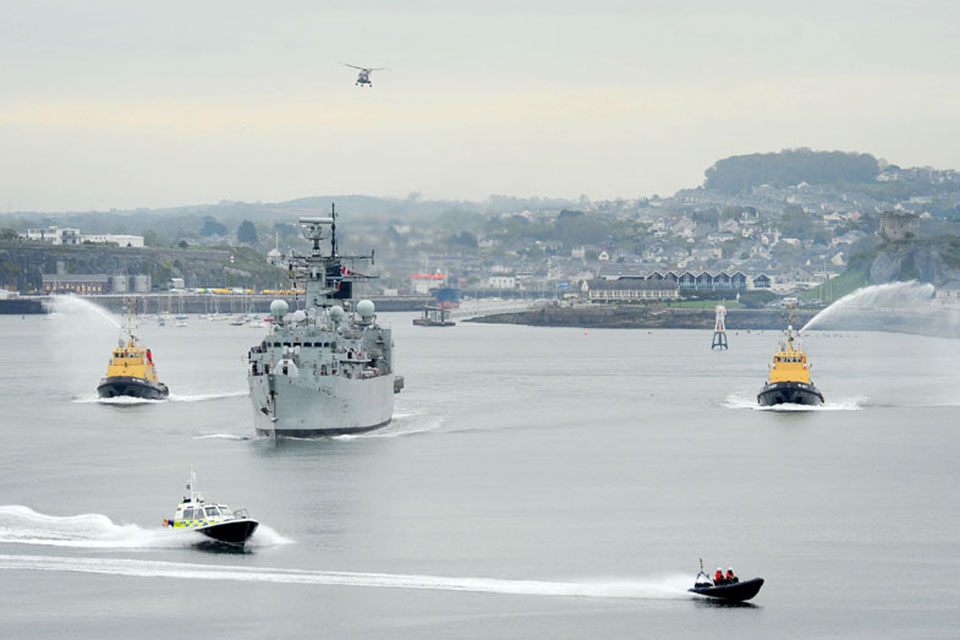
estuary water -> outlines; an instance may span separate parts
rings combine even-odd
[[[332,637],[350,638],[686,638],[708,634],[753,638],[955,638],[960,617],[960,510],[958,506],[960,435],[960,341],[894,334],[809,332],[804,343],[828,405],[816,411],[758,410],[754,402],[780,335],[773,332],[729,332],[729,352],[710,352],[710,332],[541,328],[466,324],[440,329],[412,327],[413,314],[380,314],[394,329],[398,372],[406,376],[393,425],[365,436],[277,443],[254,436],[243,357],[264,331],[191,318],[186,328],[145,324],[141,331],[172,394],[167,402],[103,404],[94,391],[118,334],[110,323],[76,309],[48,317],[0,318],[0,638]],[[248,509],[264,525],[245,554],[210,553],[192,547],[193,539],[159,527],[178,502],[192,464],[205,497]],[[762,576],[768,581],[752,606],[719,606],[688,595],[701,556],[709,569],[732,565],[741,577]]]

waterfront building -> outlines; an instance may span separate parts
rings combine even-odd
[[[78,228],[62,228],[52,225],[45,229],[38,228],[27,230],[19,236],[27,241],[44,242],[54,245],[108,244],[115,244],[121,247],[131,247],[140,248],[144,247],[144,237],[139,235],[119,234],[82,234]]]
[[[98,295],[112,293],[149,293],[152,287],[151,276],[142,274],[132,275],[80,274],[42,274],[42,291],[47,294],[66,293],[74,293],[82,295]]]
[[[37,242],[45,242],[54,245],[75,245],[81,243],[81,235],[79,229],[69,228],[62,228],[52,225],[45,229],[41,228],[27,229],[25,233],[20,234],[20,237],[27,240]]]
[[[602,279],[584,280],[581,286],[581,296],[591,303],[600,304],[632,304],[653,303],[661,301],[679,299],[680,295],[676,284],[669,281],[631,278],[616,280],[608,280]]]

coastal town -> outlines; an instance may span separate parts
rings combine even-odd
[[[749,291],[791,296],[814,290],[818,301],[831,300],[866,282],[863,268],[856,278],[839,279],[857,258],[880,246],[954,234],[960,214],[960,172],[925,168],[904,169],[876,162],[875,170],[859,183],[748,184],[725,186],[712,166],[703,185],[671,195],[607,201],[492,198],[483,203],[430,203],[411,198],[355,209],[340,207],[357,230],[343,241],[356,252],[376,246],[377,278],[368,284],[370,295],[381,297],[424,297],[450,287],[472,297],[541,298],[602,304],[656,304],[690,298],[736,301]],[[58,226],[61,217],[32,215],[6,216],[0,236],[0,285],[7,296],[34,293],[116,294],[179,291],[226,293],[289,289],[294,286],[284,268],[290,255],[306,248],[289,218],[310,208],[307,202],[272,204],[223,203],[172,218],[163,212],[114,213],[83,217],[94,229]],[[911,275],[902,272],[886,275],[891,280]],[[46,221],[48,226],[26,226],[32,221]],[[942,269],[950,280],[953,264]]]

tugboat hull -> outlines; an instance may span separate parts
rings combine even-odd
[[[129,376],[113,376],[102,379],[97,389],[100,398],[129,397],[157,400],[162,400],[168,398],[169,390],[165,384]]]
[[[197,529],[202,534],[220,543],[238,547],[243,547],[259,526],[259,522],[248,518],[242,519],[234,519],[221,522]]]
[[[782,404],[793,404],[813,406],[819,406],[823,404],[824,400],[822,395],[814,385],[798,382],[779,382],[766,384],[758,396],[758,403],[762,406],[772,406]]]

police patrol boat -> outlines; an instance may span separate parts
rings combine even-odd
[[[403,378],[394,374],[392,330],[378,326],[374,303],[368,299],[353,303],[354,284],[372,277],[355,272],[353,265],[359,261],[373,262],[373,252],[368,256],[343,256],[338,253],[336,233],[336,211],[332,208],[330,217],[302,217],[299,221],[303,234],[314,245],[308,256],[291,255],[289,264],[290,276],[305,289],[305,309],[291,311],[285,300],[274,300],[269,307],[273,318],[268,335],[248,352],[248,380],[257,434],[273,437],[317,437],[359,433],[385,426],[392,420],[394,397],[403,387]],[[321,248],[321,241],[329,241],[329,254]]]
[[[231,510],[226,504],[206,503],[200,493],[195,490],[196,476],[191,468],[190,480],[187,486],[190,496],[184,496],[177,507],[175,515],[172,519],[163,519],[163,525],[174,529],[196,531],[216,542],[229,546],[242,548],[259,526],[259,522],[249,517],[246,509]]]
[[[770,406],[782,404],[794,404],[816,406],[823,405],[824,397],[811,380],[810,369],[805,352],[794,346],[793,326],[788,325],[784,338],[770,368],[768,381],[758,395],[758,403],[762,406]]]
[[[122,396],[158,400],[168,398],[169,390],[165,384],[159,381],[150,349],[144,347],[133,332],[131,315],[128,313],[128,324],[125,341],[121,336],[118,346],[112,352],[105,377],[101,379],[97,389],[100,398],[112,398]]]

